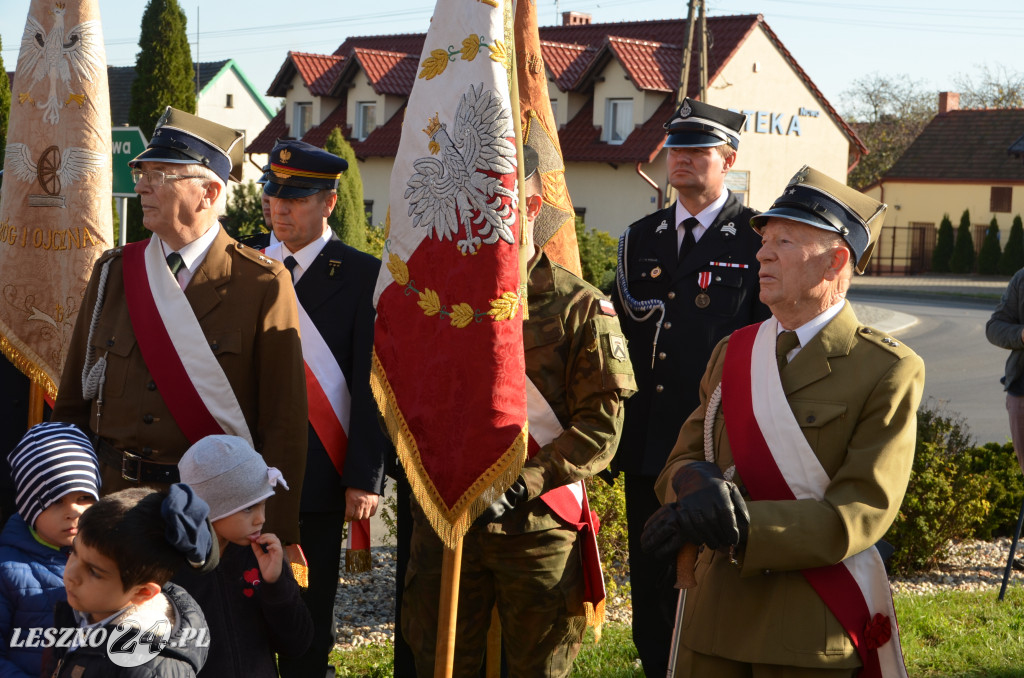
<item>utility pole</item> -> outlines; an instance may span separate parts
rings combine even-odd
[[[698,3],[702,3],[702,0],[689,0],[688,14],[686,28],[686,35],[683,50],[683,61],[676,101],[676,105],[680,104],[687,95],[690,68],[692,59],[692,42]]]
[[[687,95],[690,69],[692,64],[693,38],[695,28],[699,33],[699,91],[698,98],[706,103],[707,97],[708,63],[708,54],[705,0],[689,0],[686,34],[683,50],[683,61],[676,101],[678,106]]]

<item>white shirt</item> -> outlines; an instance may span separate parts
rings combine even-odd
[[[841,298],[837,303],[822,312],[803,325],[794,330],[800,343],[798,346],[787,353],[787,361],[792,361],[802,348],[808,344],[841,310],[846,300]],[[779,322],[778,327],[778,334],[781,334],[785,330]]]
[[[291,256],[296,260],[297,264],[292,270],[292,275],[293,283],[297,284],[303,272],[311,266],[327,242],[331,239],[332,231],[329,227],[325,227],[323,232],[320,237],[307,244],[299,252],[293,253],[289,249],[284,243],[281,243],[281,248],[282,262],[287,256]],[[270,246],[280,242],[273,233],[271,233]]]
[[[677,234],[677,251],[681,247],[685,231],[681,224],[687,219],[695,216],[700,224],[692,230],[696,243],[718,217],[728,198],[729,194],[728,189],[724,189],[722,194],[706,208],[696,215],[691,215],[681,202],[677,199],[675,214]]]
[[[179,270],[176,277],[181,289],[185,289],[196,271],[201,264],[221,228],[220,223],[215,221],[213,226],[197,239],[177,251],[182,258],[184,264]],[[172,252],[164,241],[160,240],[165,259]]]

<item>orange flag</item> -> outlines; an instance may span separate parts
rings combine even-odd
[[[575,229],[575,215],[564,178],[565,168],[548,91],[548,82],[541,51],[535,2],[522,0],[516,4],[515,35],[520,111],[524,142],[531,146],[538,152],[539,166],[543,184],[543,204],[534,226],[534,238],[552,260],[578,275],[582,275]]]
[[[0,285],[4,291],[0,310],[0,350],[53,399],[79,308],[95,260],[112,243],[111,134],[106,62],[97,0],[68,0],[62,3],[33,0],[29,10],[12,87],[12,99],[0,207]]]

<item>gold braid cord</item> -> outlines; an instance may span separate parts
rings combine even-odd
[[[400,410],[383,366],[374,350],[371,377],[371,388],[379,409],[383,416],[398,456],[405,470],[414,496],[437,534],[447,548],[452,549],[468,530],[475,519],[495,501],[519,476],[527,455],[528,430],[525,425],[512,444],[491,467],[487,469],[449,510],[424,469],[417,444]]]

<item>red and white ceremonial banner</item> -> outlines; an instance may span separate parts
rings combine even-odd
[[[516,3],[515,18],[515,42],[521,123],[524,141],[537,151],[543,188],[542,197],[542,208],[534,223],[534,238],[552,260],[582,277],[582,271],[575,228],[575,214],[565,181],[565,168],[548,90],[548,80],[540,45],[536,2],[524,0]]]
[[[382,266],[374,296],[377,311],[372,387],[416,498],[444,543],[453,548],[477,516],[516,480],[526,457],[527,424],[522,319],[526,298],[525,280],[520,280],[518,251],[520,227],[517,192],[517,155],[510,92],[512,15],[508,0],[438,0],[426,38],[418,72],[405,114],[402,137],[391,177],[389,221]]]
[[[737,470],[753,500],[822,500],[831,481],[804,435],[790,407],[782,386],[775,356],[778,321],[773,317],[765,322],[738,330],[730,336],[722,378],[722,406]],[[863,663],[859,676],[866,678],[906,678],[896,617],[885,567],[876,548],[870,547],[834,565],[802,570],[804,576],[849,635]]]
[[[11,90],[12,97],[0,205],[0,285],[4,289],[0,306],[0,350],[53,400],[80,305],[95,260],[112,243],[110,117],[106,62],[97,0],[31,1]]]

